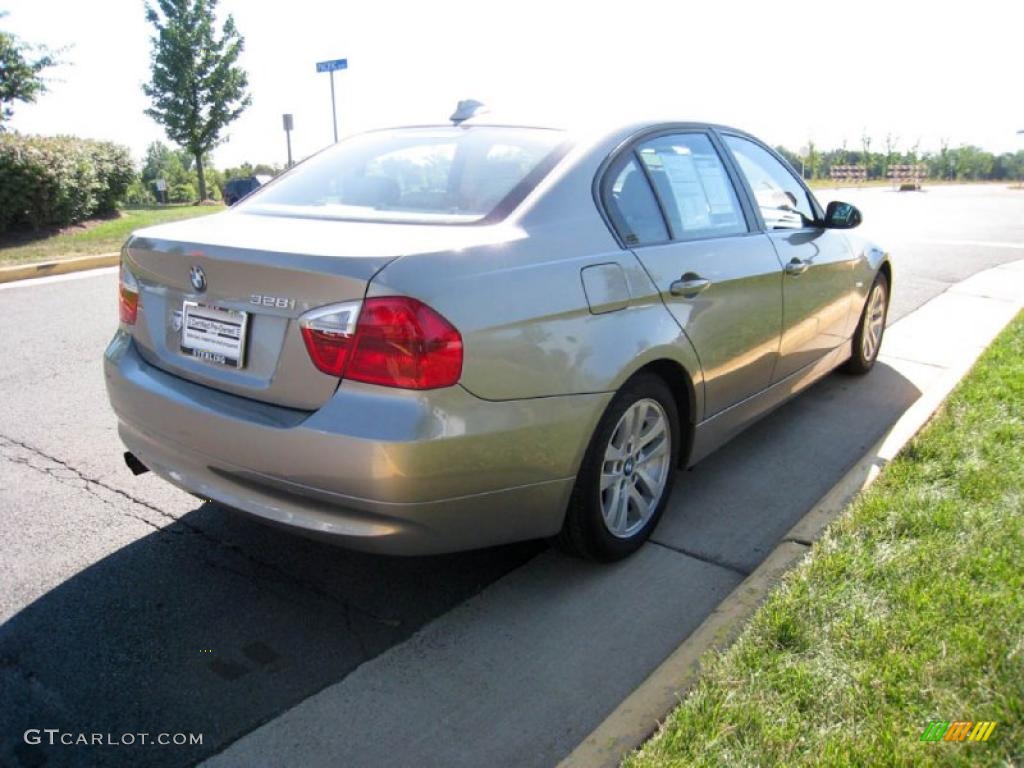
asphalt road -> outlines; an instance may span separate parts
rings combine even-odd
[[[0,765],[189,765],[209,756],[313,694],[346,678],[350,672],[547,549],[534,543],[438,558],[394,559],[362,555],[282,534],[198,501],[149,475],[134,478],[126,469],[103,387],[100,358],[115,326],[115,274],[105,272],[0,288],[0,338],[5,353],[0,368],[0,570],[4,577],[0,596]],[[831,380],[818,386],[693,471],[674,502],[700,511],[667,518],[655,539],[662,548],[688,552],[692,564],[675,566],[678,579],[697,578],[699,567],[714,570],[718,586],[694,597],[688,613],[675,602],[661,619],[676,632],[692,627],[741,576],[753,568],[805,508],[842,474],[847,456],[897,417],[911,389],[896,381],[892,403],[872,404],[851,384]],[[879,189],[819,193],[856,203],[864,212],[863,232],[893,252],[896,263],[891,322],[975,271],[1024,257],[1024,191],[979,187],[936,187],[918,194]],[[74,733],[202,733],[201,746],[34,747],[22,743],[27,728],[57,728]],[[545,553],[544,575],[568,590],[617,589],[615,579],[660,557],[655,552],[610,572]],[[723,504],[715,489],[749,466],[761,467],[748,501],[763,508],[756,528],[742,525],[743,500]],[[672,648],[657,646],[593,704],[596,718]],[[820,470],[812,482],[775,483],[788,455],[811,451]],[[837,403],[872,414],[852,439],[827,419]],[[773,438],[775,461],[749,462]],[[536,607],[515,605],[508,614],[523,617]],[[648,599],[642,610],[657,615],[661,602]],[[674,583],[662,580],[661,587],[669,595]]]

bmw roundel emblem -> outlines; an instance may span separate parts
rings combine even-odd
[[[190,280],[193,287],[197,292],[203,292],[206,288],[206,277],[203,269],[200,266],[196,265],[190,269]]]

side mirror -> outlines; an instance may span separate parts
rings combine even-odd
[[[850,204],[837,201],[833,201],[828,204],[825,215],[824,226],[833,229],[849,229],[854,228],[860,225],[862,221],[862,214],[856,207]]]

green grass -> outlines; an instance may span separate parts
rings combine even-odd
[[[809,558],[782,581],[731,648],[704,658],[704,676],[651,741],[624,762],[630,768],[662,766],[811,766],[1024,765],[1024,317],[1022,313],[986,353],[935,418],[813,548]],[[982,743],[922,743],[919,738],[930,720],[998,721],[989,741]]]
[[[9,233],[0,239],[0,264],[17,264],[107,253],[119,251],[124,242],[134,230],[161,223],[210,214],[225,210],[223,206],[168,205],[170,206],[124,209],[117,218],[93,220],[82,226],[69,227],[58,233],[42,233],[37,236],[30,233]]]

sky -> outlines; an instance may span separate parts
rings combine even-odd
[[[891,134],[900,148],[937,149],[943,138],[953,146],[968,142],[998,153],[1024,148],[1024,108],[1020,30],[1024,28],[1024,4],[1020,0],[923,2],[742,2],[729,0],[600,2],[544,0],[422,0],[418,2],[290,0],[284,3],[220,0],[219,18],[232,14],[246,42],[241,62],[249,75],[253,104],[227,131],[227,140],[212,153],[218,168],[247,162],[283,164],[287,155],[281,114],[294,114],[293,153],[297,161],[332,142],[329,75],[315,73],[316,61],[347,57],[350,69],[334,75],[341,135],[381,126],[445,122],[459,99],[477,98],[501,113],[584,115],[619,110],[729,124],[798,151],[812,139],[816,146],[859,148],[866,133],[877,151]],[[160,126],[142,113],[148,103],[140,87],[149,77],[150,30],[141,0],[0,0],[0,26],[30,42],[69,48],[61,55],[67,64],[49,71],[50,89],[35,105],[17,105],[11,128],[25,133],[70,134],[124,143],[139,160],[149,142],[166,139]]]

